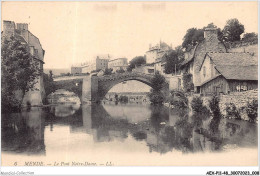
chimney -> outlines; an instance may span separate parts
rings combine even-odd
[[[9,38],[14,35],[15,31],[15,23],[12,21],[3,21],[3,35],[8,38]]]
[[[205,28],[204,31],[204,37],[206,41],[210,41],[218,39],[217,28]]]
[[[22,31],[23,30],[28,30],[28,24],[26,23],[17,23],[17,29]]]

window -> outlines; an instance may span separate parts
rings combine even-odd
[[[204,65],[203,70],[203,75],[205,78],[206,74],[206,67]]]

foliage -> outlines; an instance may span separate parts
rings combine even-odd
[[[222,118],[213,118],[210,123],[209,126],[210,131],[214,133],[212,134],[216,134],[216,133],[219,129],[220,119]]]
[[[191,105],[193,112],[197,113],[201,113],[206,115],[209,116],[210,114],[210,113],[206,106],[203,105],[203,100],[199,97],[194,97],[191,102]]]
[[[245,33],[242,39],[242,40],[246,42],[250,42],[254,41],[258,39],[258,34],[257,34],[253,32],[251,33]]]
[[[146,58],[143,56],[136,56],[136,57],[132,59],[129,63],[128,69],[126,70],[131,71],[133,71],[131,70],[137,66],[139,66],[143,64],[146,64]]]
[[[191,28],[189,29],[188,29],[183,39],[182,47],[186,49],[186,50],[191,46],[195,46],[196,44],[204,39],[203,35],[201,35],[201,31],[200,31],[196,28]]]
[[[192,82],[192,74],[188,73],[184,73],[183,76],[183,82],[184,92],[192,92],[190,91],[194,90],[194,84]]]
[[[164,102],[165,98],[164,94],[160,91],[156,91],[152,89],[151,89],[150,93],[148,95],[150,100],[152,104],[162,104]]]
[[[183,60],[183,52],[180,48],[179,50],[173,50],[173,51],[169,53],[171,54],[164,56],[166,57],[165,72],[167,74],[175,73],[175,67],[176,69],[176,74],[180,69],[181,63]]]
[[[200,111],[203,106],[203,102],[201,98],[199,97],[194,97],[191,102],[191,106],[193,111],[198,112]]]
[[[19,109],[21,106],[23,97],[25,93],[30,90],[35,90],[34,86],[37,82],[37,78],[41,75],[42,71],[39,65],[39,62],[35,61],[33,57],[29,52],[28,45],[22,44],[19,40],[14,37],[9,38],[11,39],[4,39],[2,42],[1,53],[2,51],[1,60],[1,72],[2,72],[1,76],[2,110],[10,110]],[[22,92],[22,96],[21,100],[17,100],[15,96],[15,91],[19,91],[18,90]]]
[[[156,72],[151,81],[152,86],[154,91],[161,91],[164,86],[166,82],[165,77],[158,72]]]
[[[128,101],[128,97],[127,96],[123,96],[123,95],[119,97],[119,101],[125,103],[129,102]]]
[[[121,68],[115,72],[119,73],[124,73],[126,71],[124,69]]]
[[[50,75],[43,73],[43,80],[44,86],[46,97],[49,95],[49,94],[53,92],[57,89],[54,83],[53,79],[53,75],[51,70],[50,69],[49,74]],[[43,103],[46,104],[47,102],[47,101],[45,97]]]
[[[216,28],[216,26],[212,23],[209,24],[201,29],[193,28],[188,29],[183,39],[182,47],[186,49],[187,50],[191,47],[193,47],[200,42],[204,40],[204,32],[205,28]],[[218,35],[218,39],[222,41],[223,37],[223,34],[220,28],[217,28]]]
[[[227,21],[225,27],[224,25],[223,34],[226,42],[227,41],[231,42],[238,41],[240,40],[240,36],[243,32],[244,34],[244,25],[241,24],[238,20],[239,19],[233,18],[235,19],[230,19]]]
[[[111,75],[113,70],[112,68],[108,69],[107,67],[104,72],[104,75]]]
[[[119,98],[117,94],[115,94],[115,101],[118,102]]]
[[[150,92],[148,95],[150,99],[150,101],[154,104],[162,104],[165,99],[165,95],[162,93],[162,89],[164,86],[166,82],[165,79],[165,77],[160,74],[158,73],[160,72],[156,72],[151,81],[152,86],[153,90],[152,88]]]
[[[169,97],[167,98],[167,102],[168,102],[172,105],[173,105],[178,108],[180,109],[187,108],[188,106],[188,99],[185,94],[184,92],[180,91],[171,91],[171,93]]]
[[[131,72],[132,70],[133,69],[128,66],[127,68],[127,72]]]
[[[192,137],[192,133],[193,125],[190,123],[189,123],[188,119],[184,117],[185,118],[179,118],[181,119],[177,120],[175,124],[176,128],[181,129],[183,129],[183,132],[187,132],[185,133],[189,135],[182,134],[185,136],[189,138]]]
[[[49,72],[49,75],[50,81],[53,81],[53,73],[51,69]]]
[[[221,118],[221,114],[219,104],[219,99],[215,94],[209,102],[209,107],[211,111],[212,115],[213,113],[213,118],[217,119]]]
[[[255,122],[257,118],[258,114],[258,101],[254,99],[253,101],[249,103],[248,101],[247,105],[246,110],[248,116],[250,120],[250,121]]]
[[[226,105],[226,117],[228,118],[232,118],[241,119],[241,117],[239,111],[236,107],[234,103],[230,103]]]
[[[210,123],[209,126],[210,130],[214,133],[216,133],[218,131],[221,117],[221,114],[219,104],[219,98],[215,95],[214,94],[212,98],[209,102],[209,107],[213,116],[213,118]]]
[[[20,111],[20,106],[21,102],[15,97],[15,93],[8,91],[2,87],[1,96],[1,103],[2,113],[11,112],[15,112]]]

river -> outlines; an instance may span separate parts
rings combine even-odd
[[[211,122],[210,118],[193,119],[188,112],[181,111],[177,109],[170,109],[164,106],[155,106],[147,104],[140,104],[136,103],[126,104],[118,104],[106,102],[105,103],[89,105],[81,105],[70,103],[61,103],[42,108],[38,107],[26,109],[19,113],[2,114],[2,165],[18,165],[23,166],[28,164],[28,162],[42,162],[41,164],[47,166],[58,164],[63,166],[96,165],[102,166],[107,165],[119,166],[128,165],[165,165],[187,166],[196,165],[257,165],[257,125],[242,120],[222,119],[214,133],[208,128]]]

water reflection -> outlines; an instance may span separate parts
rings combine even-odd
[[[21,113],[3,114],[2,115],[1,137],[2,141],[2,151],[6,151],[19,153],[36,154],[45,154],[44,134],[45,124],[45,114],[41,108],[31,108],[29,112],[25,111]]]
[[[176,150],[186,153],[193,152],[218,151],[225,150],[230,147],[246,147],[257,146],[257,125],[243,121],[223,119],[217,122],[208,117],[204,117],[203,114],[194,114],[190,117],[187,112],[174,109],[169,109],[163,106],[156,106],[136,104],[103,104],[98,105],[82,105],[79,109],[62,105],[48,107],[43,109],[39,108],[33,108],[29,111],[25,111],[21,113],[6,114],[2,115],[2,150],[6,152],[11,152],[31,154],[44,154],[53,148],[55,143],[59,143],[58,149],[61,146],[71,145],[62,140],[55,140],[60,136],[64,136],[64,131],[56,131],[62,127],[69,127],[69,133],[74,134],[79,134],[73,138],[74,143],[79,143],[85,140],[83,134],[87,134],[93,142],[93,146],[97,145],[101,142],[104,147],[113,141],[121,142],[123,148],[127,151],[130,148],[129,143],[137,142],[146,146],[148,152],[158,152],[162,154]],[[86,148],[90,147],[87,143],[81,146]],[[47,134],[46,130],[50,130]],[[92,150],[96,150],[94,146]],[[84,152],[84,148],[80,149]]]

